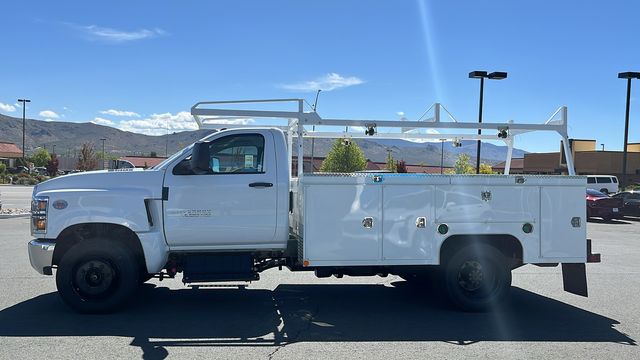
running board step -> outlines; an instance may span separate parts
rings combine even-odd
[[[246,287],[250,284],[247,283],[243,284],[201,284],[191,285],[193,284],[186,285],[189,287],[195,290],[202,288],[231,288],[246,289]]]

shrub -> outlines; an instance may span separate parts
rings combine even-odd
[[[367,162],[363,152],[355,142],[343,139],[336,139],[331,149],[322,164],[320,171],[325,172],[351,172],[363,170],[366,168]]]

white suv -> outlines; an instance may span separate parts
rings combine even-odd
[[[609,194],[618,193],[618,180],[616,176],[606,175],[587,175],[587,188],[602,192],[602,193]]]

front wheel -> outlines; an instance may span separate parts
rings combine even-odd
[[[505,299],[508,295],[511,285],[511,271],[502,253],[492,246],[481,244],[470,244],[459,249],[445,264],[445,284],[449,298],[462,310],[475,312],[488,310]]]
[[[78,243],[65,253],[58,267],[56,278],[56,282],[59,293],[65,303],[77,311],[83,313],[102,313],[114,311],[126,303],[138,287],[140,275],[134,255],[123,245],[108,239],[93,239]]]

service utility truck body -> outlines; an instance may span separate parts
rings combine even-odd
[[[208,102],[195,104],[191,111],[201,128],[229,127],[227,118],[284,118],[286,126],[238,127],[217,130],[151,169],[98,171],[68,175],[40,183],[33,191],[31,231],[35,239],[28,244],[31,264],[41,274],[52,275],[55,268],[58,291],[66,303],[80,312],[107,312],[122,306],[141,284],[152,277],[172,278],[180,272],[184,283],[197,285],[223,281],[256,281],[263,270],[284,266],[293,271],[315,271],[316,276],[398,275],[409,281],[438,281],[454,303],[464,310],[484,310],[506,298],[511,282],[511,270],[525,264],[555,266],[562,264],[565,290],[587,296],[585,263],[599,261],[586,238],[585,177],[575,176],[566,131],[566,107],[559,110],[562,119],[541,124],[489,123],[480,124],[440,122],[441,104],[435,104],[435,117],[425,121],[350,120],[322,119],[315,111],[304,112],[302,100],[283,100],[298,102],[298,111],[251,110],[215,108],[232,102]],[[525,131],[548,130],[557,132],[563,138],[569,176],[528,176],[506,175],[444,175],[372,173],[303,173],[304,137],[344,138],[377,137],[415,140],[435,138],[433,134],[420,132],[426,128],[485,129],[485,134],[434,134],[457,141],[465,139],[503,139],[509,147],[509,165],[514,136]],[[297,147],[297,176],[291,176],[294,140]]]

